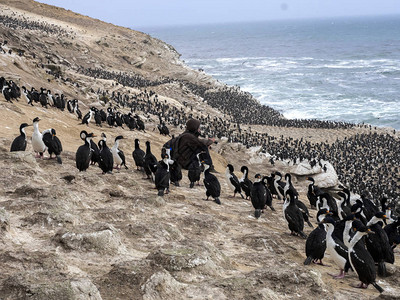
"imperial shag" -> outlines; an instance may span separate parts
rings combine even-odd
[[[11,147],[10,152],[19,151],[24,151],[26,150],[27,142],[27,137],[25,132],[25,128],[29,126],[31,126],[26,123],[22,123],[19,128],[20,134],[18,137],[16,137],[12,143]]]

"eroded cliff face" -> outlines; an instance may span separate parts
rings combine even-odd
[[[303,266],[305,240],[290,235],[282,211],[282,201],[273,200],[276,211],[266,210],[257,221],[250,201],[232,197],[224,176],[226,163],[233,164],[239,177],[241,165],[248,165],[251,179],[257,173],[268,175],[273,171],[289,172],[295,167],[281,163],[272,165],[264,154],[237,144],[220,143],[213,147],[212,156],[222,188],[221,205],[205,200],[204,186],[190,189],[186,173],[180,187],[171,186],[171,192],[160,200],[152,184],[135,166],[131,155],[136,137],[142,144],[147,140],[151,141],[154,154],[159,158],[161,146],[170,138],[161,136],[155,130],[158,120],[154,115],[142,116],[146,121],[146,133],[124,129],[81,125],[74,115],[51,108],[31,107],[22,100],[9,104],[0,94],[0,122],[2,129],[0,144],[0,164],[3,174],[0,184],[0,299],[277,299],[298,298],[327,299],[376,298],[379,294],[371,287],[361,291],[348,286],[358,281],[354,272],[342,280],[333,280],[327,273],[336,273],[336,268],[328,256],[325,261],[332,266]],[[91,89],[139,93],[140,89],[123,87],[114,80],[97,79],[81,74],[84,68],[98,68],[137,74],[151,81],[167,77],[207,85],[216,84],[209,76],[187,68],[179,59],[179,54],[170,46],[144,34],[88,18],[65,10],[26,0],[27,1],[1,1],[1,15],[20,20],[32,27],[27,29],[0,26],[3,38],[9,42],[3,48],[13,52],[0,55],[0,74],[23,85],[49,88],[81,101],[84,112],[92,105],[104,105]],[[104,131],[111,140],[118,135],[125,135],[121,147],[127,158],[128,170],[115,171],[113,175],[102,175],[98,166],[92,166],[85,172],[78,172],[75,166],[75,151],[82,143],[78,134],[83,128],[100,136]],[[21,122],[30,123],[35,116],[41,117],[40,130],[55,127],[64,147],[62,166],[49,159],[35,159],[30,141],[26,151],[10,153],[9,148]],[[167,83],[152,88],[162,100],[189,113],[209,114],[223,117],[222,113],[214,110],[177,82]],[[397,261],[394,266],[388,265],[390,277],[378,281],[385,290],[384,299],[395,299],[399,294],[399,267]],[[305,195],[308,182],[302,168],[293,180],[303,202],[309,204]],[[278,137],[283,133],[279,128],[258,128]],[[331,135],[323,135],[323,139],[335,139],[338,134],[352,134],[332,131]],[[300,130],[290,130],[293,136],[306,135]],[[308,135],[318,139],[319,133],[307,130]],[[171,128],[171,134],[180,134],[182,128]],[[325,176],[321,170],[312,170],[314,175]],[[52,32],[45,28],[45,24],[53,24]],[[313,225],[316,212],[311,210]],[[63,76],[53,76],[59,70]],[[313,228],[305,228],[307,235]],[[31,127],[26,133],[31,137]]]
[[[14,42],[15,47],[25,51],[27,55],[33,55],[42,63],[55,63],[63,65],[67,68],[88,67],[101,67],[119,71],[125,71],[137,73],[149,78],[154,77],[189,78],[201,76],[205,77],[204,73],[197,72],[188,68],[179,60],[180,54],[171,46],[144,33],[117,26],[77,14],[71,11],[28,0],[26,1],[2,1],[1,5],[3,16],[21,21],[18,26],[5,31],[3,38]]]

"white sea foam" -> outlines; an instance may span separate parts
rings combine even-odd
[[[358,122],[371,122],[375,125],[385,124],[400,129],[400,111],[398,107],[400,91],[400,41],[397,36],[400,26],[400,18],[368,21],[361,20],[345,23],[339,20],[328,26],[322,21],[316,21],[315,27],[300,21],[294,26],[273,26],[269,24],[262,27],[251,27],[254,25],[245,25],[238,27],[225,25],[213,28],[196,28],[196,32],[187,31],[187,40],[182,37],[182,30],[178,36],[168,31],[170,43],[176,47],[190,66],[202,69],[219,80],[230,85],[240,85],[242,90],[250,92],[262,103],[277,109],[289,118],[312,118]],[[175,45],[172,38],[177,36],[179,44]],[[368,32],[361,32],[359,28],[368,28]]]

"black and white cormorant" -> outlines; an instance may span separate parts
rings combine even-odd
[[[71,100],[68,100],[67,103],[67,108],[70,113],[73,113],[74,112],[74,108],[73,103]]]
[[[383,229],[384,229],[387,235],[389,240],[389,244],[391,245],[392,249],[394,249],[398,243],[399,238],[400,236],[398,228],[399,228],[400,224],[400,218],[397,218],[395,221],[390,224],[386,225]]]
[[[164,192],[168,193],[169,191],[169,186],[170,178],[169,167],[173,162],[173,161],[169,159],[169,155],[163,151],[162,156],[162,160],[158,162],[157,169],[155,173],[155,180],[154,178],[156,188],[158,192],[158,196],[162,197],[164,196]]]
[[[307,197],[312,208],[316,208],[316,203],[318,199],[318,196],[322,193],[321,189],[317,186],[315,185],[315,181],[313,177],[309,177],[306,179],[312,182],[308,185]]]
[[[252,188],[253,183],[252,183],[250,179],[248,179],[248,171],[249,171],[247,166],[242,166],[241,169],[241,173],[242,171],[243,175],[239,181],[240,183],[240,185],[246,196],[246,200],[247,199],[251,196],[250,195]]]
[[[374,260],[378,265],[378,275],[383,277],[387,276],[385,261],[392,264],[394,263],[394,254],[387,235],[385,231],[382,227],[383,224],[386,220],[386,215],[382,212],[377,212],[366,225],[375,233],[368,236],[366,240],[366,245],[369,252]]]
[[[43,137],[41,132],[39,130],[38,124],[41,118],[37,117],[33,120],[34,133],[33,131],[32,138],[32,144],[33,150],[37,153],[36,157],[40,157],[43,158],[43,154],[46,150],[46,146],[43,141]]]
[[[341,220],[336,221],[334,230],[332,234],[334,237],[344,243],[344,244],[347,248],[348,246],[347,242],[349,241],[349,238],[346,242],[344,237],[349,235],[351,224],[352,222],[356,220],[356,219],[355,215],[351,213]],[[348,226],[347,230],[346,226]]]
[[[364,195],[361,195],[361,199],[363,203],[363,211],[364,215],[367,220],[371,220],[375,215],[376,213],[380,212],[379,208],[369,199]]]
[[[48,102],[47,97],[47,96],[44,91],[47,89],[41,88],[41,91],[39,95],[39,101],[41,105],[47,109]]]
[[[275,209],[272,204],[272,195],[268,187],[269,185],[268,180],[271,178],[267,176],[263,176],[262,181],[261,181],[266,189],[266,199],[265,204],[273,211],[275,211]]]
[[[94,118],[96,126],[102,127],[102,118],[99,110],[97,108],[94,112]]]
[[[188,169],[188,176],[190,183],[190,188],[193,188],[195,184],[195,182],[199,182],[200,181],[201,169],[201,165],[199,155],[200,157],[201,153],[199,153],[196,155],[196,159],[195,159],[189,164]]]
[[[91,142],[90,144],[91,139],[95,136],[93,133],[88,133],[85,131],[81,131],[80,136],[81,139],[85,141],[84,145],[80,146],[77,151],[76,154],[76,166],[79,170],[80,171],[85,171],[88,169],[90,162],[92,153],[91,146]]]
[[[352,268],[357,274],[361,283],[354,287],[363,288],[367,288],[369,284],[372,284],[381,294],[384,290],[376,282],[376,273],[374,260],[371,255],[368,251],[362,244],[358,243],[362,237],[370,232],[370,229],[365,226],[360,222],[357,222],[354,228],[356,233],[350,242],[350,245],[348,251],[348,255]]]
[[[145,129],[145,125],[143,121],[142,121],[138,115],[133,116],[136,118],[137,129],[139,130],[143,130],[141,131],[146,132]]]
[[[317,209],[327,208],[332,214],[334,218],[338,219],[338,209],[336,200],[328,193],[323,193],[318,195],[317,205]]]
[[[50,159],[52,159],[52,154],[54,153],[59,164],[62,164],[62,160],[60,155],[63,149],[62,146],[61,142],[57,136],[56,135],[56,130],[52,128],[53,129],[48,129],[42,132],[43,137],[43,141],[46,146],[50,156]]]
[[[338,208],[338,215],[341,220],[343,220],[347,216],[351,214],[351,208],[349,200],[345,192],[340,191],[339,193],[338,191],[338,195],[340,198]]]
[[[100,154],[98,146],[92,139],[90,141],[92,154],[91,157],[91,165],[93,165],[99,162],[100,157],[99,152]]]
[[[210,165],[204,162],[203,161],[204,171],[204,177],[203,182],[206,189],[206,197],[207,195],[206,201],[211,196],[217,204],[221,204],[221,202],[219,198],[220,197],[221,187],[218,178],[214,175],[210,173]]]
[[[147,178],[152,180],[153,182],[154,180],[154,175],[156,171],[158,162],[156,158],[152,153],[151,150],[151,146],[150,141],[146,141],[146,151],[144,161],[144,170],[147,176]]]
[[[283,197],[284,191],[285,183],[281,181],[282,177],[281,173],[280,172],[276,172],[273,174],[274,182],[274,187],[277,194],[278,200],[279,200],[283,199],[285,202],[284,195]]]
[[[107,145],[106,141],[106,137],[104,133],[102,135],[103,139],[102,139],[98,142],[99,150],[99,166],[103,172],[103,174],[112,174],[114,162],[113,155],[110,149]]]
[[[28,105],[29,105],[33,106],[33,102],[32,104],[33,99],[31,94],[30,91],[27,90],[25,86],[22,86],[22,90],[23,90],[22,94],[23,94],[26,101]]]
[[[88,113],[86,113],[84,117],[82,119],[82,124],[86,124],[88,127],[90,123],[93,116],[94,112],[91,108]]]
[[[324,218],[331,213],[326,209],[320,209],[317,214],[318,227],[313,230],[308,236],[306,241],[305,252],[307,257],[305,261],[304,260],[304,265],[308,265],[312,262],[317,263],[323,266],[322,260],[324,256],[326,248],[326,231],[323,223],[321,223]]]
[[[294,194],[292,190],[288,190],[287,193],[288,197],[285,201],[284,208],[284,214],[286,221],[287,219],[289,229],[290,229],[292,235],[299,235],[303,238],[307,238],[307,235],[303,232],[304,228],[304,221],[302,212],[300,210],[296,204],[296,199]]]
[[[139,143],[139,139],[135,139],[135,148],[133,152],[132,153],[133,158],[137,167],[137,170],[143,169],[144,167],[145,152],[141,149]]]
[[[27,137],[25,132],[25,128],[29,126],[31,126],[26,123],[22,123],[20,126],[19,131],[20,131],[20,135],[15,138],[12,143],[11,146],[10,152],[19,151],[24,151],[26,150],[27,142]]]
[[[113,153],[114,164],[115,164],[117,169],[119,169],[123,164],[125,167],[125,169],[128,169],[127,164],[126,166],[125,156],[122,150],[119,149],[119,141],[125,138],[121,135],[115,138],[115,142],[112,148],[111,149],[112,155]]]
[[[233,192],[233,197],[235,197],[236,193],[239,193],[242,198],[244,198],[241,192],[241,189],[239,181],[237,177],[234,173],[234,167],[230,164],[228,164],[226,168],[225,176],[227,180],[228,185]]]
[[[328,253],[333,260],[340,269],[340,273],[337,275],[330,274],[334,278],[338,279],[339,278],[343,278],[350,268],[350,265],[348,253],[348,248],[338,239],[333,235],[335,225],[335,221],[332,217],[328,216],[321,222],[326,225],[326,232],[327,230],[326,239],[326,253]]]
[[[266,189],[263,183],[262,182],[262,177],[260,174],[256,174],[254,183],[253,183],[250,195],[251,201],[253,206],[255,210],[255,217],[258,218],[260,217],[266,203],[266,196],[267,198],[266,192],[267,194]]]
[[[299,194],[295,188],[292,183],[292,179],[291,174],[287,173],[286,172],[285,177],[286,183],[283,190],[283,199],[286,199],[287,197],[287,193],[290,189],[291,190],[295,197],[298,199]]]
[[[76,114],[78,118],[78,119],[82,119],[82,114],[79,108],[78,100],[76,99],[73,100],[74,111]]]

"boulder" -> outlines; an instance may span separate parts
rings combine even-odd
[[[312,176],[314,179],[317,186],[321,188],[331,188],[337,186],[339,182],[337,174],[335,170],[332,165],[328,162],[322,161],[322,165],[326,165],[326,173],[319,165],[315,165],[312,169],[308,161],[304,161],[290,168],[290,173],[297,176]]]
[[[100,253],[106,253],[111,254],[118,253],[120,249],[123,245],[118,230],[114,226],[106,223],[95,223],[95,224],[73,228],[76,230],[70,231],[63,229],[59,230],[53,238],[54,241],[62,246],[66,250],[73,250],[89,252],[92,251]]]
[[[194,240],[185,240],[178,243],[174,242],[157,248],[148,255],[147,259],[154,261],[154,263],[161,266],[170,272],[173,272],[177,279],[182,281],[189,282],[203,280],[204,276],[211,276],[222,275],[225,271],[231,267],[230,260],[211,243]]]

